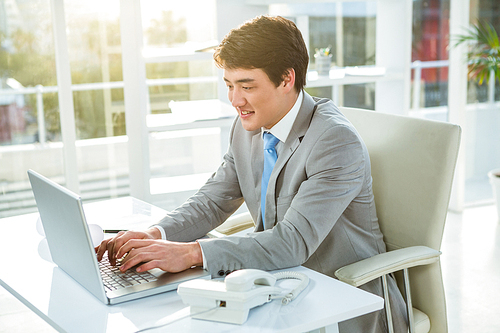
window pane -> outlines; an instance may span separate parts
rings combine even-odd
[[[55,60],[50,3],[46,1],[13,1],[5,3],[0,15],[0,217],[16,215],[36,211],[35,203],[26,173],[27,169],[33,169],[60,183],[64,183],[61,138],[55,66]]]
[[[442,68],[438,67],[439,68],[427,68],[421,69],[422,77],[421,85],[423,90],[422,92],[421,103],[423,103],[422,107],[426,108],[431,107],[443,106],[447,106],[448,102],[448,76],[447,78],[448,68],[446,67]]]
[[[306,86],[305,91],[308,93],[312,96],[315,96],[325,98],[333,99],[334,97],[332,93],[332,87],[328,86],[324,87],[315,87],[307,88]]]
[[[118,125],[112,121],[119,118],[119,114],[124,112],[122,89],[115,89],[114,94],[111,90],[110,82],[121,81],[122,77],[119,16],[119,4],[117,0],[106,1],[106,6],[101,6],[97,0],[83,2],[74,0],[69,0],[65,2],[66,19],[68,30],[68,50],[70,58],[71,75],[74,93],[73,92],[77,139],[105,138],[115,135],[114,130]],[[125,129],[117,129],[121,134]]]
[[[221,140],[227,140],[228,127],[223,130],[219,127],[159,132],[151,133],[150,140],[150,162],[152,179],[150,183],[151,187],[151,194],[156,195],[155,203],[168,210],[172,210],[180,205],[204,183],[218,167],[221,162],[221,156],[223,152],[221,146]]]
[[[177,101],[209,100],[217,98],[217,83],[216,70],[212,59],[207,60],[155,63],[150,63],[146,65],[146,75],[148,79],[151,113],[155,114],[160,113],[171,113],[169,103]]]
[[[207,46],[206,42],[212,42],[216,40],[215,17],[215,0],[158,1],[142,0],[141,3],[142,19],[144,35],[144,43],[146,48],[190,48],[192,45],[196,46]]]
[[[375,83],[366,83],[368,84],[344,85],[344,101],[343,106],[375,110]]]
[[[308,70],[318,70],[314,57],[318,49],[329,49],[331,56],[332,66],[337,67],[375,65],[376,37],[376,2],[368,1],[351,2],[277,5],[270,6],[270,14],[275,15],[281,15],[293,19],[301,30],[309,32],[304,38],[308,45],[310,62]],[[331,86],[315,87],[307,87],[306,91],[312,95],[322,97],[331,98],[339,105],[374,109],[374,84],[341,85],[340,81],[331,81],[331,85],[336,84],[335,89]]]
[[[144,51],[149,98],[149,107],[148,124],[155,127],[161,125],[169,129],[150,129],[149,142],[150,169],[151,175],[150,188],[154,203],[170,211],[181,204],[201,186],[217,168],[225,151],[223,147],[228,137],[229,126],[212,127],[201,122],[198,128],[184,129],[195,121],[220,117],[216,110],[220,105],[217,100],[217,72],[210,52],[205,51],[216,45],[215,1],[197,0],[189,0],[180,2],[166,1],[141,1],[142,19],[145,47]],[[179,125],[182,129],[177,129],[174,125]]]
[[[44,141],[45,137],[39,138],[39,132],[46,128],[39,128],[38,121],[58,119],[57,95],[49,92],[55,92],[56,80],[55,61],[51,19],[49,1],[26,1],[19,4],[13,1],[9,6],[5,6],[5,12],[0,12],[0,22],[0,80],[0,88],[2,92],[0,96],[0,145],[30,143]],[[59,137],[59,126],[49,121],[50,134],[52,138]],[[37,102],[41,115],[41,119],[37,119]],[[48,107],[44,111],[42,106],[44,102]],[[20,94],[12,94],[13,90]]]
[[[449,12],[450,0],[413,0],[413,38],[412,61],[418,60],[425,61],[444,60],[448,59],[448,50],[447,52],[449,33]]]
[[[119,12],[120,6],[118,0],[112,0],[103,2],[94,0],[88,1],[67,0],[65,4],[66,20],[68,35],[68,49],[70,61],[75,116],[77,161],[81,195],[87,201],[129,195],[128,178],[128,152],[126,135],[123,93]]]
[[[350,66],[373,65],[375,61],[375,43],[376,3],[371,1],[354,2],[277,5],[271,5],[270,14],[285,16],[291,18],[308,17],[308,36],[304,36],[309,43],[310,69],[314,69],[314,55],[316,49],[329,48],[332,55],[332,61],[337,67]],[[298,27],[303,29],[299,22],[295,19]]]
[[[179,101],[207,100],[217,98],[217,84],[216,69],[212,59],[212,53],[202,51],[217,45],[215,25],[215,1],[190,0],[179,3],[167,1],[142,1],[141,5],[144,36],[146,68],[150,97],[151,113],[171,113],[169,103]]]
[[[473,80],[470,80],[468,86],[468,102],[471,103],[467,106],[466,119],[467,123],[466,150],[466,202],[468,203],[484,201],[493,199],[493,192],[487,176],[489,171],[500,167],[500,113],[498,102],[490,102],[490,98],[495,101],[499,101],[499,83],[497,79],[495,82],[495,92],[490,96],[488,83],[484,82],[481,86]],[[470,14],[471,24],[476,24],[480,21],[485,21],[490,23],[495,27],[496,31],[500,33],[500,3],[495,0],[471,0]]]
[[[498,1],[490,0],[471,0],[470,15],[471,24],[476,24],[479,22],[490,22],[499,34],[500,32],[500,4]],[[486,82],[481,85],[471,79],[468,84],[468,103],[484,102],[488,101],[488,86]],[[497,92],[494,98],[498,101],[500,96]],[[500,91],[497,87],[495,91]]]
[[[343,4],[343,66],[352,66],[371,65],[375,64],[375,59],[376,7],[374,2],[348,2]]]
[[[337,20],[336,16],[323,17],[314,16],[309,18],[309,58],[312,64],[314,61],[315,49],[329,48],[331,51],[332,59],[332,66],[339,65],[343,62],[337,59],[337,52],[335,52],[335,47],[337,44],[337,30],[336,28]]]
[[[316,87],[311,87],[305,89],[310,95],[320,97],[332,99],[337,105],[374,110],[375,108],[375,83],[368,83],[364,84],[353,84],[331,87],[332,86]]]
[[[488,101],[488,84],[485,82],[481,85],[477,82],[473,80],[469,80],[468,82],[467,99],[467,103],[483,103]]]
[[[449,33],[449,12],[450,0],[415,0],[413,3],[413,21],[412,62],[414,62],[414,67],[412,71],[412,99],[411,103],[414,112],[419,112],[421,108],[438,107],[447,105],[448,87],[448,55]],[[419,116],[432,118],[439,117],[445,120],[447,117],[447,108],[437,110],[433,113],[425,112]],[[442,115],[435,115],[436,112]]]

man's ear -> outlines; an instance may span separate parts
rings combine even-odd
[[[290,68],[286,71],[288,72],[284,75],[282,84],[286,91],[287,92],[293,89],[295,84],[295,72],[293,68]]]

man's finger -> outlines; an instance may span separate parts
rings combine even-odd
[[[131,239],[124,243],[121,247],[120,246],[116,252],[116,259],[122,258],[125,254],[129,253],[132,249],[136,249],[143,248],[143,247],[151,245],[154,241],[149,239]]]
[[[116,265],[116,258],[114,252],[116,239],[111,239],[107,244],[106,248],[108,252],[108,259],[111,265]]]
[[[120,269],[121,271],[125,271],[139,264],[148,262],[154,259],[157,254],[153,252],[148,252],[150,251],[146,248],[141,248],[143,249],[134,249],[128,253],[122,261],[121,264]]]
[[[132,240],[139,240],[144,239],[144,238],[146,234],[144,232],[128,231],[126,232],[120,231],[114,239],[114,245],[113,249],[114,253],[114,259],[118,259],[120,258],[128,252],[131,248],[124,252],[123,251],[119,253],[119,250],[128,242]]]
[[[137,267],[136,271],[138,272],[142,272],[150,270],[156,268],[161,268],[161,261],[159,260],[151,260]]]
[[[99,246],[95,248],[97,255],[98,262],[99,261],[101,261],[104,254],[107,248],[107,244],[109,241],[109,239],[105,239],[107,240],[103,240]]]

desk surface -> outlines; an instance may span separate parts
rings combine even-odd
[[[188,313],[188,308],[174,291],[111,306],[103,304],[49,260],[45,251],[43,237],[36,230],[37,213],[0,219],[0,252],[2,256],[3,267],[0,273],[0,284],[52,326],[60,331],[77,332],[132,332],[165,322],[169,322]],[[301,332],[337,324],[335,323],[383,308],[383,299],[303,267],[296,267],[290,270],[303,272],[310,277],[310,285],[289,305],[283,306],[276,300],[251,310],[247,322],[243,325],[228,324],[185,318],[171,323],[165,330],[176,332],[222,332],[226,331],[255,332]],[[115,207],[122,207],[120,213],[128,223],[138,227],[151,226],[151,219],[161,217],[163,210],[145,209],[137,201],[130,198],[120,198],[97,203],[88,204],[84,207],[89,223],[100,223],[94,220],[105,218],[104,228],[117,228],[116,222],[109,219]],[[293,280],[281,281],[283,288],[294,288]]]

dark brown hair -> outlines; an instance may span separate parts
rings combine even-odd
[[[278,87],[288,73],[288,69],[293,68],[295,72],[295,88],[298,93],[305,87],[307,68],[309,60],[307,49],[300,31],[293,22],[282,17],[259,16],[230,31],[215,50],[214,59],[218,68],[233,69],[241,68],[246,69],[262,69],[273,83]]]

